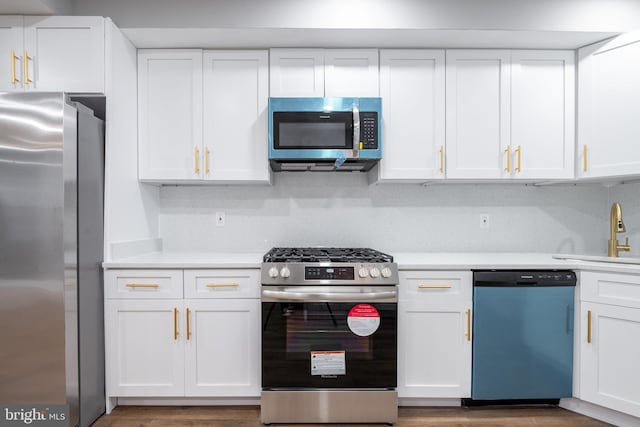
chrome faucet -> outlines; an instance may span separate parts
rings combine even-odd
[[[617,238],[617,233],[625,232],[626,230],[623,222],[621,205],[617,202],[612,204],[610,215],[610,238],[608,242],[608,257],[619,257],[619,251],[629,251],[630,249],[628,236],[624,245],[619,245]]]

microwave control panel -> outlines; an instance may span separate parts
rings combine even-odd
[[[360,112],[361,131],[360,129],[361,149],[378,149],[378,112]]]

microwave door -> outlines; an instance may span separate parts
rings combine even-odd
[[[274,149],[279,150],[351,150],[353,147],[354,125],[352,112],[273,112],[274,127],[273,140]]]

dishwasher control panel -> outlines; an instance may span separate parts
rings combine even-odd
[[[575,286],[577,281],[575,272],[566,270],[490,270],[476,270],[474,273],[474,286]]]

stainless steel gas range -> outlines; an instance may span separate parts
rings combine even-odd
[[[273,248],[262,259],[262,382],[261,419],[263,423],[316,423],[321,422],[344,423],[395,423],[397,419],[397,294],[398,272],[392,257],[372,249],[356,248]]]

